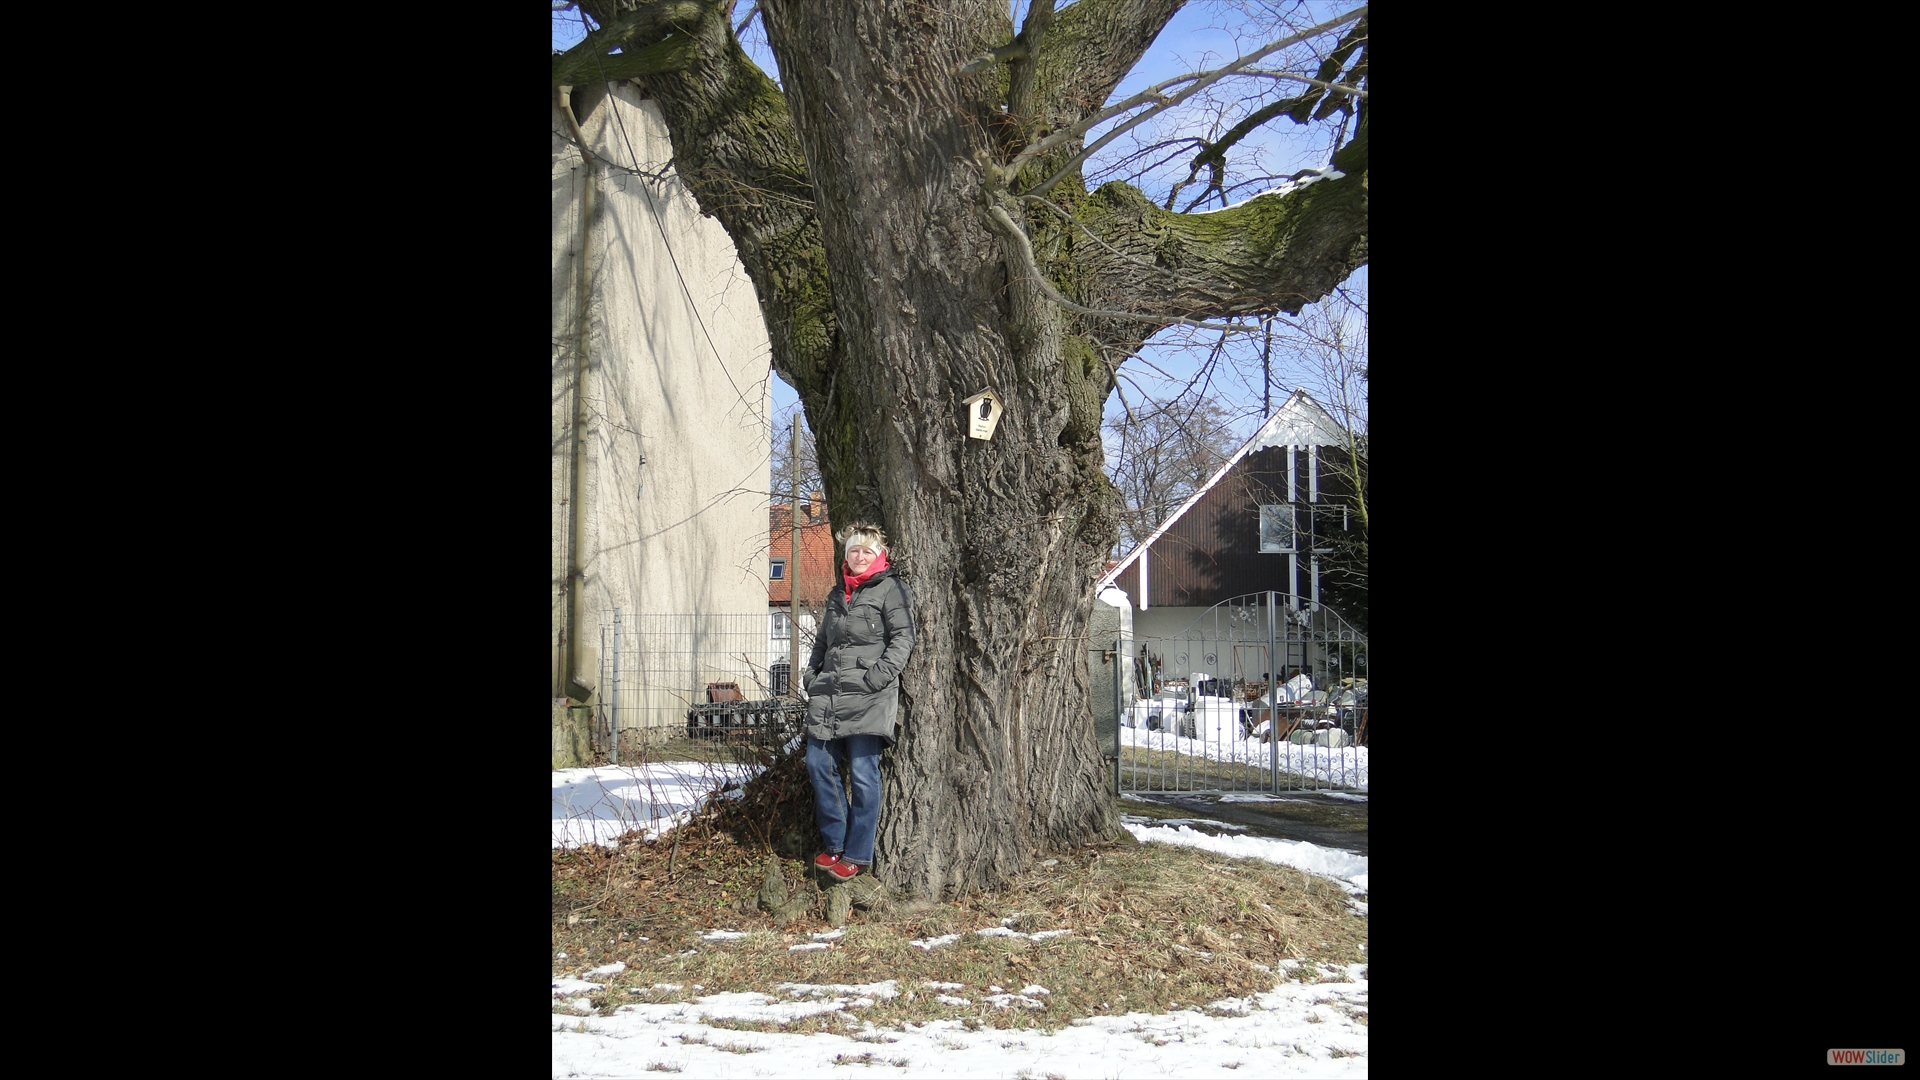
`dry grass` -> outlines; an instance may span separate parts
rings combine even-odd
[[[852,1014],[831,1011],[782,1024],[718,1020],[713,1027],[757,1030],[861,1032],[942,1018],[998,1028],[1050,1030],[1080,1016],[1191,1007],[1272,989],[1284,961],[1363,961],[1367,922],[1350,914],[1343,892],[1331,882],[1257,860],[1232,860],[1192,849],[1121,842],[1043,855],[1056,861],[993,893],[944,903],[896,901],[884,910],[855,910],[841,937],[822,951],[789,951],[827,930],[826,897],[798,858],[773,853],[811,803],[796,802],[792,781],[775,770],[738,800],[717,800],[712,812],[655,842],[630,837],[618,846],[552,852],[552,940],[554,972],[608,984],[589,999],[603,1015],[623,1004],[688,1000],[708,994],[749,991],[776,995],[779,983],[860,984],[895,978],[900,994]],[[803,910],[786,926],[754,908],[754,900],[775,858]],[[1031,983],[1050,989],[1038,1008],[994,1006],[986,995],[1017,992]],[[1069,929],[1050,938],[984,936],[974,931],[1004,926],[1022,934]],[[749,935],[725,942],[700,939],[712,929],[734,929]],[[927,950],[910,942],[955,933],[959,940]],[[584,974],[618,960],[627,969],[612,977]],[[928,982],[962,984],[956,989],[927,989]],[[965,1005],[941,1003],[941,995],[968,1001]]]
[[[1265,791],[1271,786],[1271,775],[1267,770],[1233,762],[1219,762],[1175,751],[1123,745],[1120,751],[1124,786],[1127,790],[1150,791],[1179,791],[1216,788],[1230,790]]]

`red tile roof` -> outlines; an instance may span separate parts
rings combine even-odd
[[[825,519],[824,503],[819,503],[819,521],[807,520],[808,505],[802,504],[803,517],[800,529],[801,554],[797,577],[802,602],[817,605],[823,602],[834,581],[834,543],[831,526]],[[792,555],[791,506],[778,504],[770,509],[770,560],[791,561]],[[796,579],[796,569],[790,566],[787,578],[769,580],[769,602],[775,605],[788,605],[791,601],[790,583]]]

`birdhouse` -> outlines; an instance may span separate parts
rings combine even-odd
[[[964,400],[964,407],[969,437],[985,440],[990,439],[1001,416],[1005,410],[1003,402],[992,389],[985,389]]]

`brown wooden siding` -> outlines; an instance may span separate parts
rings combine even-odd
[[[1295,482],[1292,489],[1300,544],[1294,581],[1288,581],[1289,556],[1259,551],[1259,505],[1288,502],[1287,448],[1270,448],[1248,455],[1165,531],[1147,553],[1151,606],[1206,607],[1240,595],[1270,590],[1312,596],[1310,529],[1324,530],[1340,523],[1340,507],[1352,490],[1341,469],[1346,452],[1338,447],[1319,447],[1319,502],[1311,505],[1307,449],[1294,449]],[[1329,580],[1334,558],[1322,555],[1321,599],[1344,611],[1342,590]],[[1138,606],[1140,559],[1115,581]]]

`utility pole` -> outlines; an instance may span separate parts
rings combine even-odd
[[[1262,320],[1265,333],[1265,344],[1263,352],[1263,419],[1272,415],[1270,400],[1271,377],[1270,362],[1271,340],[1271,325],[1272,317],[1268,316]]]
[[[790,527],[791,537],[791,554],[786,577],[789,589],[790,655],[788,692],[797,698],[799,694],[800,667],[798,662],[799,644],[798,614],[799,608],[799,572],[801,553],[800,533],[801,479],[800,450],[800,423],[802,415],[797,405],[793,418],[790,457],[792,492]]]

